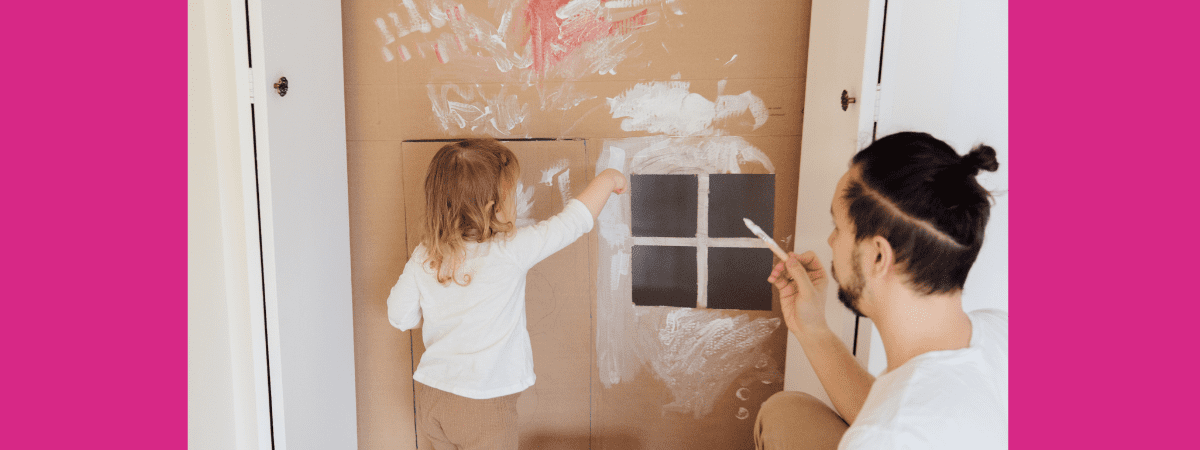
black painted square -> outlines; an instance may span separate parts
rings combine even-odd
[[[768,248],[744,248],[710,247],[708,251],[708,271],[707,304],[710,309],[765,310],[772,310],[772,291],[767,279],[772,270],[773,254]]]
[[[632,299],[635,304],[645,306],[658,306],[695,307],[698,293],[697,276],[697,248],[688,246],[653,246],[633,245],[632,250]]]
[[[697,228],[698,179],[696,175],[635,175],[630,176],[632,227],[633,236],[666,237],[695,237]]]
[[[775,179],[774,174],[714,174],[709,176],[709,216],[708,235],[712,237],[755,237],[745,226],[743,218],[749,218],[769,236],[773,236]]]

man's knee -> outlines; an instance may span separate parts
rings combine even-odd
[[[834,411],[814,396],[801,392],[782,391],[775,394],[762,404],[756,419],[755,434],[756,448],[763,449],[835,448],[847,426]]]
[[[769,398],[761,405],[759,413],[760,416],[766,415],[770,417],[781,415],[792,416],[797,413],[804,414],[810,411],[828,410],[829,409],[825,404],[815,397],[807,393],[794,391],[780,391]]]

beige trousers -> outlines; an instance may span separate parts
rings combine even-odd
[[[514,450],[518,448],[518,416],[516,406],[519,393],[491,399],[471,399],[436,389],[415,381],[416,424],[419,437],[430,442],[435,450],[505,449]]]
[[[806,449],[832,450],[837,448],[840,440],[849,426],[834,411],[819,400],[806,393],[790,391],[781,391],[769,398],[760,408],[754,430],[755,448],[759,450]]]

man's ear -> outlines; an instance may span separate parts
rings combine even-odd
[[[893,249],[888,241],[884,238],[880,236],[875,236],[869,240],[870,260],[866,262],[866,266],[870,274],[876,276],[889,273],[893,268],[895,261],[895,257]]]

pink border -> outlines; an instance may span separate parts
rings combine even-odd
[[[186,448],[187,313],[186,274],[186,13],[186,2],[144,0],[133,2],[8,2],[0,15],[0,42],[5,42],[0,77],[6,119],[0,136],[4,157],[0,167],[6,235],[3,251],[5,265],[3,334],[5,379],[1,448]]]
[[[1175,448],[1186,439],[1197,398],[1193,319],[1197,312],[1196,290],[1175,288],[1192,284],[1200,247],[1197,236],[1195,113],[1197,103],[1197,8],[1181,1],[1106,5],[1083,1],[1068,4],[1015,0],[1010,13],[1012,212],[1011,241],[1012,311],[1011,448]],[[6,5],[0,23],[7,69],[0,72],[8,118],[0,135],[5,150],[0,175],[6,221],[5,317],[0,328],[5,346],[5,448],[84,448],[119,443],[121,448],[184,448],[186,444],[186,3],[143,0],[136,2],[17,2]]]
[[[1197,398],[1194,319],[1200,297],[1194,288],[1198,225],[1196,120],[1197,90],[1197,7],[1181,1],[1100,4],[1095,2],[1045,2],[1022,0],[1010,4],[1010,61],[1011,199],[1011,443],[1011,448],[1185,448],[1195,445],[1191,436]]]

